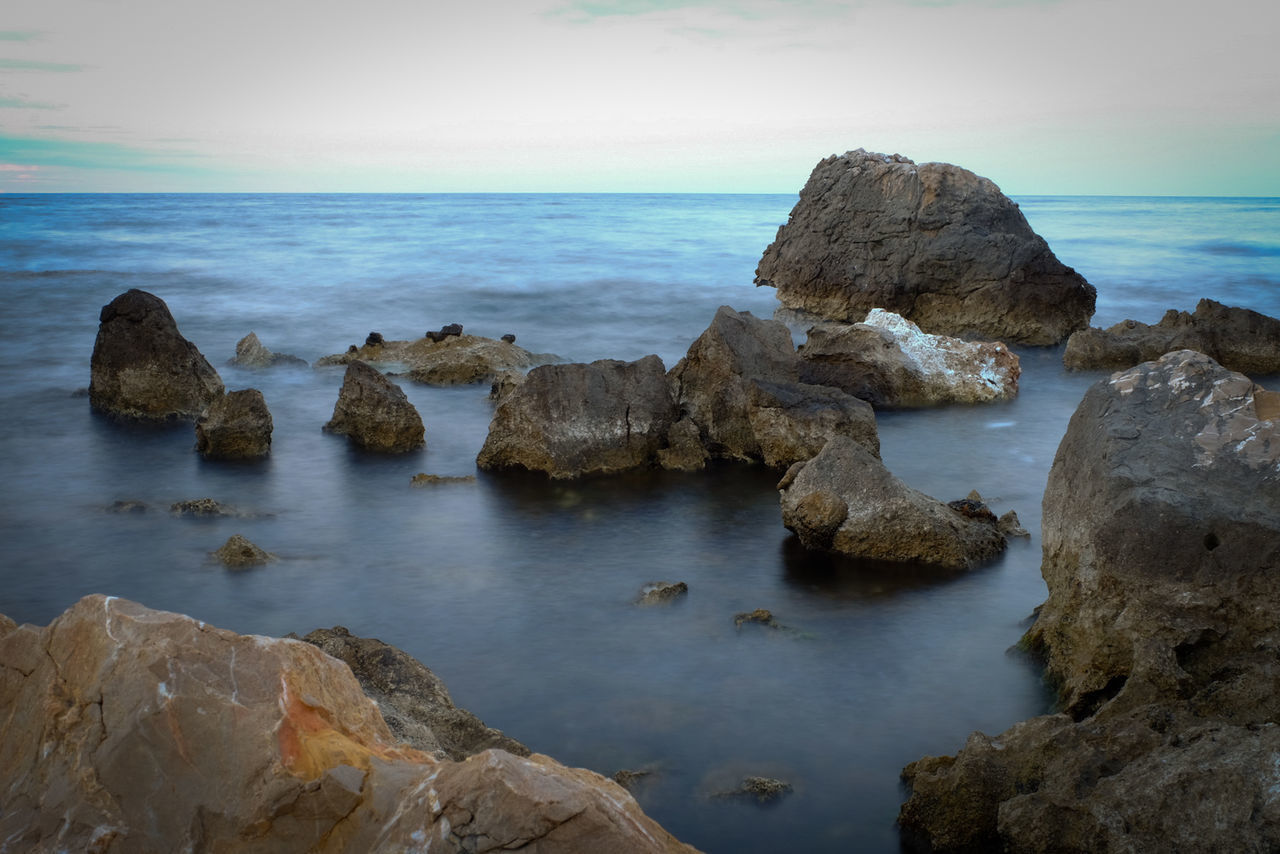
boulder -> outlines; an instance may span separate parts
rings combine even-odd
[[[0,750],[0,837],[12,851],[127,851],[314,852],[319,853],[432,850],[454,852],[521,848],[543,852],[690,851],[646,816],[624,788],[589,771],[567,768],[542,755],[523,757],[492,748],[460,762],[444,761],[394,741],[375,704],[365,696],[348,667],[309,643],[237,634],[117,598],[94,595],[81,600],[47,627],[21,626],[0,636],[0,714],[5,734]]]
[[[275,556],[259,547],[240,534],[233,534],[225,544],[213,553],[214,557],[230,569],[241,569],[256,566],[264,565],[276,560]]]
[[[202,412],[195,425],[196,449],[205,459],[228,460],[257,459],[269,455],[273,425],[272,418],[261,392],[255,388],[230,392],[217,398]]]
[[[722,305],[706,330],[693,342],[685,356],[669,374],[683,415],[698,425],[703,443],[711,457],[756,462],[780,468],[814,456],[832,435],[852,435],[877,455],[879,445],[871,406],[837,389],[800,383],[800,364],[787,327],[778,321],[764,320]]]
[[[236,355],[227,363],[232,366],[256,369],[264,368],[284,364],[305,366],[308,362],[298,357],[287,354],[278,354],[271,351],[263,345],[253,331],[236,343]]]
[[[490,382],[509,371],[522,372],[533,366],[558,361],[558,357],[550,354],[535,354],[508,341],[461,334],[461,326],[455,324],[415,341],[389,340],[352,348],[347,352],[323,357],[316,362],[317,366],[347,364],[356,361],[402,366],[407,377],[416,382],[443,386]]]
[[[102,308],[99,327],[91,359],[89,398],[93,409],[118,417],[151,421],[194,419],[223,392],[224,386],[216,371],[193,344],[182,336],[166,304],[160,298],[141,290],[131,289]]]
[[[668,445],[668,434],[678,414],[662,361],[654,354],[632,362],[604,360],[537,367],[499,403],[476,463],[483,469],[523,468],[563,479],[598,473],[611,473],[653,465],[658,451]]]
[[[922,332],[918,326],[899,315],[874,308],[863,322],[849,325],[821,324],[809,329],[806,342],[798,348],[801,361],[800,377],[803,382],[834,386],[880,409],[927,407],[955,403],[971,404],[1010,399],[1017,395],[1020,372],[1019,358],[1001,342],[971,342]]]
[[[346,435],[356,445],[367,450],[386,453],[403,453],[425,447],[424,428],[421,418],[402,390],[378,371],[362,361],[353,361],[348,366],[332,418],[324,427],[325,431]]]
[[[1095,288],[1056,258],[1043,239],[1033,232],[1018,207],[989,180],[947,163],[916,164],[907,158],[858,150],[823,160],[814,169],[787,221],[764,253],[756,272],[756,284],[773,286],[783,307],[846,323],[860,321],[870,309],[881,308],[902,315],[929,332],[1033,345],[1053,345],[1086,326],[1095,309]]]
[[[950,570],[970,569],[996,556],[1008,545],[993,516],[954,508],[911,488],[890,473],[877,456],[849,437],[836,435],[813,460],[793,465],[780,483],[783,524],[808,548],[833,551],[863,559],[928,565]]]
[[[1227,306],[1209,299],[1201,299],[1193,314],[1170,309],[1155,326],[1127,319],[1105,330],[1091,327],[1072,334],[1063,355],[1064,366],[1073,370],[1100,369],[1126,369],[1144,361],[1154,360],[1171,351],[1189,349],[1206,354],[1226,368],[1252,375],[1280,374],[1280,320],[1248,309]]]

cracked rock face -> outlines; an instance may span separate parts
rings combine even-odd
[[[756,272],[756,284],[774,286],[782,306],[837,321],[858,322],[873,307],[899,313],[930,333],[971,336],[1032,345],[1053,345],[1087,324],[1095,307],[1096,289],[1057,259],[1044,240],[1033,232],[1018,207],[991,182],[957,166],[939,163],[916,164],[903,156],[871,153],[861,149],[822,160],[814,169],[786,223],[764,253]]]
[[[324,427],[324,431],[346,435],[356,445],[367,450],[384,453],[404,453],[425,447],[425,430],[420,416],[401,388],[375,369],[362,361],[353,361],[348,366],[332,418]]]
[[[0,620],[0,807],[0,836],[8,850],[28,852],[217,850],[221,852],[349,852],[438,850],[474,852],[520,848],[540,852],[691,852],[644,815],[625,789],[591,772],[563,767],[546,756],[518,757],[501,750],[486,750],[461,762],[441,761],[394,741],[375,705],[362,691],[346,665],[304,642],[240,635],[114,597],[88,596],[43,629]]]

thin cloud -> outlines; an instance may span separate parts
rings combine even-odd
[[[27,42],[37,41],[43,38],[43,32],[34,30],[26,31],[0,30],[0,41]]]
[[[45,102],[31,101],[18,97],[0,95],[0,108],[27,109],[36,109],[53,110],[62,109],[66,106]]]
[[[79,64],[50,62],[31,60],[23,60],[0,58],[0,71],[31,71],[54,72],[77,72],[86,70],[88,66]]]
[[[214,172],[218,171],[203,161],[203,155],[181,151],[143,148],[108,142],[43,139],[27,137],[0,136],[0,162],[32,164],[41,167],[59,167],[92,170],[121,170],[168,173]]]

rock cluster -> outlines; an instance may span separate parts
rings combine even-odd
[[[421,417],[400,388],[368,364],[358,360],[349,362],[331,420],[323,426],[325,431],[349,436],[352,443],[366,450],[385,453],[403,453],[425,447],[425,432]]]
[[[548,354],[535,354],[508,341],[462,334],[461,325],[451,324],[418,340],[387,340],[370,343],[367,339],[363,347],[354,347],[346,353],[326,356],[316,361],[317,366],[349,364],[354,361],[403,365],[407,377],[416,382],[443,386],[489,382],[508,371],[522,372],[533,366],[558,361],[558,357]]]
[[[955,757],[925,757],[904,770],[913,791],[899,818],[905,831],[933,851],[1280,851],[1280,814],[1275,759],[1280,752],[1280,506],[1280,396],[1192,351],[1178,351],[1102,380],[1088,391],[1071,421],[1051,470],[1044,500],[1042,572],[1050,592],[1023,644],[1041,655],[1060,692],[1063,713],[1028,720],[993,738],[976,732]]]
[[[247,460],[265,457],[270,453],[273,422],[262,393],[256,389],[246,389],[227,393],[217,398],[202,412],[195,425],[196,449],[205,459],[230,460]]]
[[[309,643],[240,635],[112,597],[87,596],[43,629],[0,618],[0,720],[5,721],[0,763],[0,840],[12,851],[148,851],[203,850],[324,854],[427,850],[465,852],[517,849],[551,852],[692,852],[650,820],[621,786],[589,771],[564,767],[544,755],[521,756],[491,748],[461,761],[444,761],[394,741],[375,704],[366,697],[347,666]]]
[[[227,363],[233,366],[257,369],[280,365],[289,365],[306,366],[308,362],[296,356],[275,353],[265,347],[253,331],[236,343],[236,355]]]
[[[764,253],[756,272],[756,284],[774,286],[782,306],[833,320],[854,323],[875,307],[900,314],[930,332],[1034,345],[1053,345],[1087,324],[1095,308],[1095,289],[1073,270],[1061,264],[1041,237],[1033,232],[1019,209],[991,181],[948,163],[917,164],[902,156],[871,153],[861,149],[822,160],[814,169],[786,223]]]
[[[181,335],[173,317],[163,300],[147,292],[131,289],[112,300],[100,311],[100,323],[91,359],[89,398],[93,409],[115,416],[141,420],[193,419],[223,393],[224,386],[216,371],[193,344]]]
[[[1247,309],[1227,306],[1209,299],[1201,299],[1192,314],[1170,309],[1155,326],[1128,319],[1105,330],[1091,327],[1072,334],[1063,355],[1064,366],[1074,370],[1097,369],[1125,369],[1144,361],[1154,360],[1168,352],[1184,349],[1196,350],[1209,356],[1226,368],[1252,375],[1280,374],[1280,320]]]

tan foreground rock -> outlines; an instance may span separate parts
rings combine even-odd
[[[567,768],[544,756],[518,757],[501,750],[486,750],[461,762],[442,761],[394,742],[375,704],[365,696],[346,665],[302,641],[238,635],[177,614],[155,611],[125,600],[97,595],[84,598],[45,628],[0,624],[0,847],[8,853],[198,851],[279,853],[416,851],[653,852],[691,851],[646,816],[623,787],[589,771]]]

